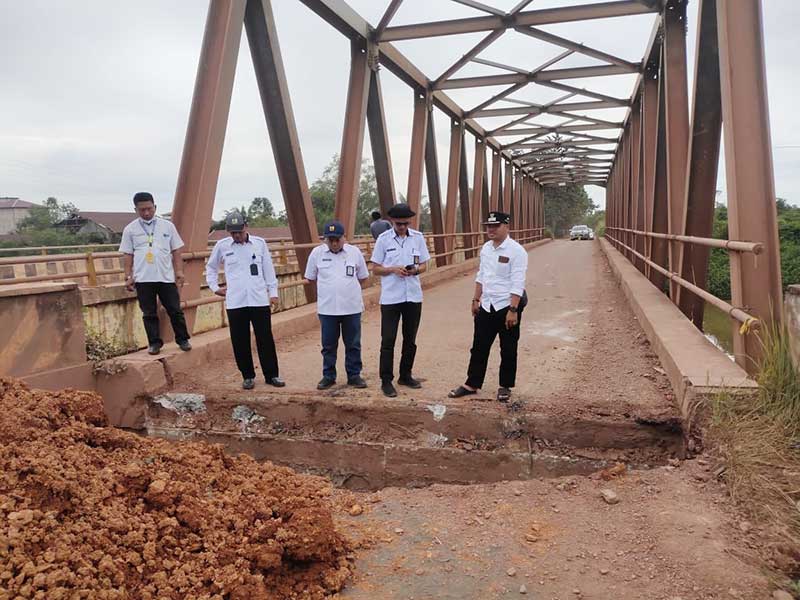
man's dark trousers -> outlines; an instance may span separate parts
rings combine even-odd
[[[483,387],[490,351],[495,339],[499,334],[501,358],[499,373],[499,387],[511,388],[515,386],[517,363],[518,342],[520,337],[520,325],[523,311],[519,310],[517,324],[508,330],[505,323],[508,307],[496,311],[493,306],[488,313],[481,307],[474,319],[474,335],[466,385],[476,389]]]
[[[337,355],[340,331],[345,347],[345,367],[348,381],[360,376],[362,370],[361,349],[361,312],[350,315],[319,315],[321,326],[321,336],[323,363],[323,377],[336,381],[336,369]]]
[[[255,334],[257,351],[264,376],[266,380],[279,376],[278,362],[275,344],[271,329],[271,312],[268,306],[255,306],[227,310],[230,334],[236,364],[244,379],[255,379],[255,372],[251,347],[251,324]]]
[[[170,319],[177,344],[190,339],[184,315],[180,305],[180,296],[176,283],[154,282],[135,283],[135,286],[139,305],[142,312],[144,325],[149,345],[163,345],[159,330],[159,320],[157,312],[157,296]]]
[[[394,349],[400,320],[402,317],[402,331],[403,339],[399,375],[401,379],[411,377],[417,347],[415,342],[421,316],[422,303],[408,302],[381,305],[381,328],[380,377],[383,382],[392,381],[394,376],[393,371]]]

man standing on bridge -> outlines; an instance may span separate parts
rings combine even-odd
[[[266,383],[276,387],[284,387],[286,383],[280,378],[276,348],[271,329],[271,306],[277,308],[279,299],[277,278],[268,247],[264,239],[250,235],[247,231],[246,220],[239,212],[231,212],[226,218],[226,229],[232,236],[218,241],[207,262],[206,275],[208,287],[217,295],[225,298],[230,334],[235,360],[243,378],[242,389],[253,389],[255,376],[251,345],[250,329],[252,324],[255,335],[259,359]],[[218,276],[220,264],[224,267],[226,286],[220,286]]]
[[[384,395],[388,397],[397,397],[397,391],[392,383],[394,376],[393,370],[394,350],[399,323],[402,317],[402,329],[403,339],[398,384],[417,389],[421,387],[420,382],[413,378],[412,371],[416,350],[415,342],[421,316],[422,300],[422,291],[419,275],[425,271],[430,257],[424,237],[420,231],[409,228],[409,221],[415,214],[406,203],[393,205],[388,212],[393,227],[377,237],[371,260],[374,266],[373,273],[381,278],[381,343],[379,371]]]
[[[364,309],[362,286],[370,275],[362,252],[356,247],[344,241],[344,227],[339,221],[331,221],[323,227],[324,244],[313,249],[309,256],[304,277],[308,282],[315,281],[317,288],[317,309],[321,327],[321,337],[323,361],[323,376],[316,388],[320,390],[328,389],[336,383],[336,364],[340,330],[345,347],[345,367],[348,385],[357,388],[366,388],[367,384],[361,376],[362,365],[361,354],[361,314]]]
[[[449,397],[454,398],[475,394],[483,385],[490,351],[495,339],[499,334],[501,358],[497,401],[507,402],[515,385],[517,365],[517,353],[522,312],[527,301],[525,290],[528,256],[524,248],[509,236],[510,215],[502,212],[490,212],[485,223],[489,240],[481,249],[479,270],[477,275],[471,309],[474,320],[474,334],[467,379],[465,383],[449,393]]]
[[[144,326],[148,341],[148,352],[152,355],[158,354],[163,344],[160,334],[157,307],[157,296],[161,302],[170,319],[176,342],[182,351],[191,351],[190,337],[181,304],[178,286],[183,286],[184,279],[181,249],[184,245],[175,227],[170,221],[157,217],[153,196],[148,192],[139,192],[134,195],[133,201],[138,218],[124,228],[119,249],[123,256],[126,288],[130,291],[136,290],[137,298],[143,317]]]
[[[373,239],[377,239],[380,234],[392,228],[391,222],[381,218],[381,213],[376,210],[371,213],[370,231]]]

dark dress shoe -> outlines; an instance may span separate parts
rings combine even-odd
[[[382,391],[385,396],[392,398],[397,396],[397,391],[391,381],[386,381],[382,383],[381,388]]]
[[[242,383],[242,388],[246,390],[249,390],[254,388],[255,384],[254,379],[252,378],[245,378]]]
[[[365,380],[360,376],[356,376],[348,379],[348,385],[352,387],[362,389],[367,388],[367,384]]]
[[[161,344],[150,344],[148,347],[148,354],[152,355],[156,355],[159,354],[162,346]]]
[[[398,378],[398,384],[415,389],[418,389],[422,387],[420,382],[409,375],[410,376],[402,377]]]
[[[331,388],[335,384],[335,380],[325,377],[323,377],[317,385],[317,390],[325,390]]]
[[[178,342],[178,347],[183,351],[188,351],[192,350],[192,346],[190,342],[187,340],[185,340],[181,342]]]
[[[510,398],[511,394],[510,389],[503,387],[499,387],[497,394],[497,400],[504,403],[508,402]]]
[[[285,387],[285,383],[283,379],[279,377],[273,377],[271,378],[266,380],[266,383],[275,387]]]

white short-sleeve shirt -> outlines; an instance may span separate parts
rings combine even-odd
[[[407,237],[399,237],[393,228],[384,232],[376,239],[371,262],[385,267],[394,266],[423,265],[431,259],[423,234],[416,230],[409,228]],[[406,302],[422,302],[423,297],[421,284],[419,276],[402,277],[395,274],[381,276],[381,289],[380,304],[394,304]]]
[[[230,310],[247,307],[268,306],[271,298],[278,298],[278,285],[277,278],[268,247],[264,239],[249,234],[247,241],[241,244],[235,243],[230,236],[217,242],[206,265],[206,280],[210,289],[215,292],[220,289],[218,278],[219,268],[224,267],[226,285],[225,307]]]
[[[325,243],[313,249],[309,256],[304,277],[317,283],[317,312],[321,315],[339,316],[357,314],[363,312],[364,306],[361,287],[359,281],[369,278],[369,272],[362,252],[355,246],[346,243],[338,253],[331,252]]]
[[[182,248],[184,244],[172,222],[155,216],[149,224],[138,218],[126,226],[123,230],[119,251],[125,254],[133,255],[133,272],[134,282],[139,283],[151,282],[174,283],[175,279],[174,269],[172,261],[172,251]],[[147,254],[152,254],[152,261],[148,261]]]
[[[496,248],[492,241],[485,243],[480,251],[480,264],[476,282],[482,284],[481,307],[488,312],[493,306],[495,310],[500,310],[510,305],[510,299],[512,294],[520,297],[524,294],[528,261],[528,255],[525,249],[516,241],[508,237]]]

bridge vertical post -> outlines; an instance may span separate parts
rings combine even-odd
[[[428,119],[428,112],[430,104],[430,96],[426,90],[414,89],[414,106],[407,192],[406,199],[412,210],[418,214],[412,219],[413,225],[417,229],[419,221],[419,214],[422,192],[422,186]]]
[[[759,256],[730,253],[732,305],[745,309],[766,322],[782,319],[782,289],[771,139],[769,121],[763,38],[761,2],[733,2],[717,1],[722,113],[724,136],[730,239],[764,243],[764,252]],[[737,363],[751,373],[757,370],[761,354],[759,342],[754,335],[740,335],[737,330],[734,335],[734,352]]]
[[[460,212],[462,220],[462,239],[465,249],[472,245],[472,218],[469,187],[469,177],[465,147],[465,131],[462,130],[461,150],[460,157],[459,184],[459,196]],[[465,250],[465,258],[472,258],[474,254],[472,250],[468,251]]]
[[[645,68],[642,86],[642,155],[643,177],[643,225],[642,230],[649,233],[653,231],[654,197],[655,191],[655,170],[657,158],[657,138],[658,104],[659,93],[655,67],[649,66]],[[643,240],[644,254],[648,259],[652,261],[653,249],[652,238],[645,236]],[[650,278],[652,269],[645,262],[643,273]]]
[[[487,216],[490,209],[490,199],[489,176],[488,168],[484,168],[483,181],[483,189],[481,199],[481,208],[482,220]],[[483,236],[483,227],[479,224],[479,231]]]
[[[319,239],[316,220],[312,205],[289,92],[270,0],[248,0],[245,16],[245,25],[263,109],[293,241],[299,244],[313,243]],[[295,250],[300,270],[304,271],[311,248]],[[316,301],[316,289],[312,284],[303,288],[308,302]]]
[[[521,169],[516,169],[514,176],[514,188],[512,198],[512,210],[511,214],[512,226],[513,229],[521,229],[521,203],[522,181],[522,173]]]
[[[506,160],[504,169],[503,194],[502,203],[503,211],[506,212],[511,213],[513,186],[513,166],[510,160]]]
[[[624,228],[629,228],[629,210],[631,194],[630,181],[630,121],[628,121],[622,133],[618,151],[620,158],[620,173],[622,181],[620,188],[619,227]],[[630,246],[628,232],[619,232],[619,238],[625,246]],[[632,256],[627,249],[622,248],[621,253],[630,260]]]
[[[658,83],[658,107],[656,151],[653,203],[652,232],[665,234],[669,233],[669,209],[667,183],[668,174],[667,169],[665,92],[665,52],[662,46],[661,53],[661,66]],[[651,260],[665,269],[669,269],[668,249],[667,242],[663,239],[652,239]],[[660,290],[665,291],[666,278],[658,271],[651,269],[650,280]]]
[[[347,233],[351,237],[355,235],[356,219],[361,170],[363,143],[366,120],[371,74],[368,62],[366,39],[353,39],[351,43],[351,60],[350,73],[346,103],[335,202],[335,218],[343,224]]]
[[[447,252],[453,252],[457,246],[455,237],[457,222],[457,210],[460,174],[463,134],[464,127],[463,120],[452,119],[451,124],[449,153],[445,213],[445,227]],[[448,264],[454,264],[455,254],[448,254]]]
[[[499,151],[493,149],[492,154],[491,187],[489,198],[489,211],[495,211],[500,210],[499,208],[501,201],[501,184],[500,180],[501,174],[501,168],[502,158]]]
[[[396,196],[389,140],[387,132],[380,75],[376,65],[369,64],[373,70],[371,74],[367,108],[367,120],[375,172],[380,209],[381,213],[385,216],[387,212],[396,201]]]
[[[663,12],[664,38],[663,42],[664,62],[663,76],[665,84],[666,158],[667,162],[667,200],[669,209],[668,230],[669,234],[684,235],[684,218],[687,158],[689,139],[686,42],[686,0],[669,0]],[[668,244],[670,272],[679,272],[683,246],[681,242],[673,241]],[[670,281],[670,297],[677,305],[682,290],[676,282]]]
[[[426,142],[425,163],[432,230],[435,235],[440,235],[445,232],[441,198],[441,190],[435,134],[435,129],[432,110],[428,115],[427,138]],[[447,245],[443,237],[433,237],[435,254],[440,255],[446,252]],[[437,256],[436,261],[437,266],[443,266],[447,264],[447,256]]]
[[[642,141],[641,128],[641,102],[638,97],[631,110],[631,162],[632,166],[631,183],[631,191],[632,195],[631,208],[630,228],[637,231],[641,231],[640,222],[642,218],[640,213],[642,208],[642,193],[641,152]],[[633,249],[641,254],[640,242],[643,238],[640,234],[631,234],[630,244]],[[632,260],[635,266],[641,271],[643,262],[632,254]]]
[[[485,140],[481,137],[477,137],[475,144],[472,199],[471,206],[471,225],[470,230],[473,234],[472,238],[471,246],[475,247],[479,245],[481,226],[481,217],[483,201],[483,184],[486,159],[486,145]]]
[[[172,219],[186,245],[186,252],[202,252],[207,249],[209,228],[211,221],[229,112],[246,4],[245,0],[221,0],[210,4],[203,39],[181,162],[179,170],[172,214]],[[191,260],[185,266],[186,283],[182,290],[183,301],[199,298],[204,269],[203,261]],[[188,329],[192,332],[197,309],[191,306],[185,312]]]
[[[687,177],[684,200],[684,230],[686,235],[700,237],[712,237],[716,186],[721,141],[722,113],[720,89],[719,51],[717,25],[716,0],[701,0],[698,12],[699,17],[695,58],[693,103],[687,167]],[[701,245],[685,244],[681,260],[681,277],[703,289],[707,289],[707,276],[710,248]],[[679,305],[682,311],[702,331],[705,301],[694,294],[681,290],[679,297]]]

